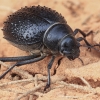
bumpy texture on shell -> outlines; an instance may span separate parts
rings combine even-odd
[[[58,13],[55,11],[50,9],[50,8],[38,6],[31,6],[33,7],[28,7],[22,8],[11,15],[7,17],[9,18],[4,23],[3,31],[4,35],[4,38],[16,44],[21,45],[27,46],[28,45],[32,45],[37,43],[42,44],[43,42],[43,37],[44,33],[49,26],[56,22],[66,23],[65,19]]]

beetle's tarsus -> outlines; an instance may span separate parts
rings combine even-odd
[[[45,86],[44,90],[45,92],[47,88],[48,89],[50,86],[50,84],[46,84],[46,86]]]

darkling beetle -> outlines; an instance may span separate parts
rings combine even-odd
[[[48,69],[48,80],[47,84],[44,89],[45,91],[49,86],[50,88],[50,70],[54,61],[55,57],[60,54],[66,57],[70,60],[74,60],[74,59],[79,57],[80,53],[80,49],[79,51],[80,46],[81,46],[79,42],[83,40],[84,40],[88,48],[91,48],[97,45],[93,45],[89,44],[85,37],[89,35],[92,32],[90,32],[86,35],[84,32],[79,29],[75,29],[75,31],[73,31],[67,23],[63,16],[57,12],[51,9],[46,7],[37,6],[34,6],[30,7],[26,7],[22,8],[11,15],[7,17],[9,18],[4,22],[4,26],[2,30],[3,30],[4,38],[10,42],[13,45],[22,50],[27,51],[32,53],[33,54],[28,56],[12,57],[1,57],[0,60],[4,62],[11,62],[13,61],[18,62],[13,65],[4,73],[0,76],[0,80],[2,78],[11,70],[16,66],[19,66],[35,62],[39,61],[43,59],[48,56],[51,56],[51,59],[47,67]],[[83,36],[84,37],[75,38],[75,36],[78,32],[82,34]]]

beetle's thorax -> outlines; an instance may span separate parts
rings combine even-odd
[[[52,24],[45,32],[44,34],[43,41],[44,45],[53,52],[57,53],[58,51],[59,53],[58,47],[59,43],[61,40],[69,35],[73,35],[73,32],[71,28],[66,24],[57,22],[57,23]]]

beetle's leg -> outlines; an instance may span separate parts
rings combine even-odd
[[[74,32],[74,36],[79,32],[82,34],[83,38],[81,37],[77,38],[77,41],[81,41],[84,40],[88,48],[89,49],[93,48],[98,51],[100,52],[100,51],[93,47],[98,46],[100,47],[100,44],[90,45],[92,44],[88,43],[88,41],[84,38],[86,37],[93,33],[93,31],[88,32],[90,33],[85,34],[82,30],[78,29],[75,29]]]
[[[46,89],[50,87],[50,70],[52,66],[55,59],[55,55],[54,57],[53,55],[47,67],[48,71],[48,80],[46,85],[44,89],[45,92],[46,90]]]
[[[78,40],[79,42],[83,40],[85,41],[83,42],[85,42],[87,46],[91,46],[90,42],[89,44],[88,42],[85,38],[81,37],[77,38],[77,42]]]
[[[42,55],[41,56],[36,58],[23,61],[19,62],[18,62],[12,66],[5,72],[0,76],[0,80],[1,79],[10,71],[16,66],[20,66],[23,65],[28,64],[39,61],[45,58],[47,56],[44,54]]]
[[[84,40],[84,41],[86,44],[89,50],[90,48],[90,51],[92,47],[93,48],[98,51],[100,51],[95,48],[93,47],[98,46],[100,47],[100,44],[92,45],[89,43],[88,42],[85,38],[81,37],[80,37],[76,39],[78,40],[76,41],[80,41],[79,42],[83,40]]]
[[[88,33],[87,34],[83,32],[83,31],[79,29],[75,29],[74,32],[74,37],[79,31],[81,33],[84,38],[88,36],[94,32],[92,31],[91,31]]]
[[[40,54],[33,54],[35,55],[25,56],[13,57],[0,57],[0,61],[7,62],[18,61],[22,61],[32,59],[40,56]]]

